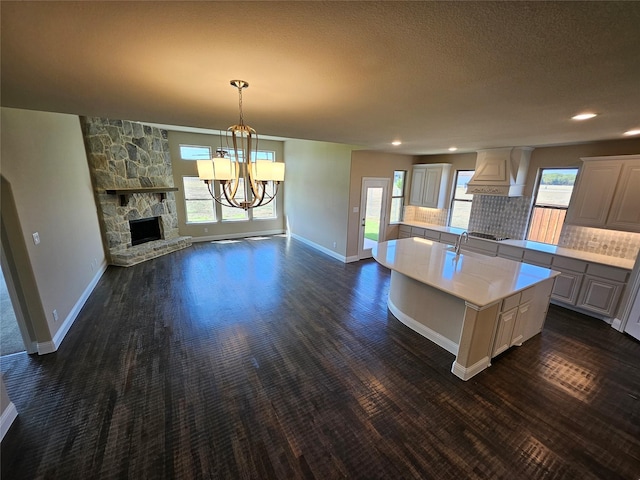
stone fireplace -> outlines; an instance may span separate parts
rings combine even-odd
[[[136,122],[90,117],[81,117],[81,121],[89,165],[97,201],[103,237],[110,262],[115,265],[128,266],[190,246],[192,238],[179,235],[170,154],[166,131]],[[142,233],[144,242],[139,242],[140,238],[133,239],[131,225],[136,230],[143,219],[150,219],[154,222],[153,233]]]

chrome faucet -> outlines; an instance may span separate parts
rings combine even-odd
[[[464,237],[464,243],[468,243],[468,238],[469,236],[467,231],[465,231],[457,238],[455,246],[455,251],[456,255],[459,255],[462,242],[462,238]]]

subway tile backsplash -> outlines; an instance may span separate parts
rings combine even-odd
[[[489,233],[514,239],[525,239],[532,199],[531,197],[502,197],[483,195],[474,195],[468,230]],[[640,233],[625,232],[567,225],[563,226],[558,245],[567,248],[634,260],[637,256],[640,249]],[[409,221],[415,221],[438,225],[447,225],[448,209],[433,209],[411,206],[407,206],[404,210],[404,220]]]

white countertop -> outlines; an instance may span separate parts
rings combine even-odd
[[[373,250],[373,256],[382,265],[432,287],[443,291],[480,307],[484,307],[547,279],[557,276],[559,272],[516,261],[462,251],[457,257],[451,246],[415,237],[379,243]]]
[[[634,260],[615,257],[553,245],[525,240],[517,240],[511,239],[497,242],[492,240],[482,239],[486,241],[515,246],[527,249],[559,256],[581,260],[592,263],[596,263],[631,270],[633,269],[635,262]],[[402,224],[437,231],[451,233],[458,235],[462,234],[465,230],[458,228],[412,221],[407,222],[403,221]]]

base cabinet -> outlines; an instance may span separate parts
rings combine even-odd
[[[554,299],[571,305],[575,305],[577,300],[580,289],[582,283],[583,275],[578,273],[568,272],[561,272],[560,276],[556,277],[551,297]]]
[[[501,311],[499,315],[494,340],[492,352],[492,358],[505,351],[512,346],[522,344],[524,340],[525,330],[530,318],[532,302],[535,294],[534,288],[530,288],[503,300]]]
[[[577,303],[578,307],[588,310],[610,317],[614,315],[624,284],[602,279],[598,277],[586,276],[580,297]]]

